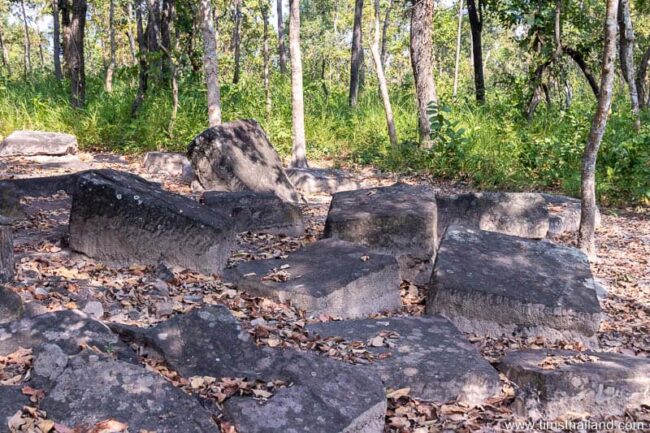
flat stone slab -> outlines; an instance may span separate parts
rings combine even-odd
[[[444,402],[456,399],[471,405],[479,405],[488,398],[499,393],[501,386],[497,372],[447,319],[440,316],[430,317],[401,317],[347,321],[335,321],[308,325],[307,329],[310,333],[324,337],[343,337],[347,342],[358,341],[366,343],[366,348],[378,357],[368,366],[379,375],[387,387],[393,389],[410,388],[410,397],[429,401]]]
[[[8,424],[9,419],[13,417],[16,413],[22,409],[22,407],[30,404],[28,397],[22,394],[20,386],[4,386],[0,385],[0,432],[5,433],[9,433]]]
[[[419,284],[426,284],[430,277],[437,247],[437,211],[435,194],[431,188],[424,186],[414,186],[403,184],[396,184],[392,186],[335,193],[333,197],[325,225],[324,237],[341,239],[366,246],[375,252],[393,255],[398,259],[401,278]]]
[[[49,419],[67,426],[82,426],[91,427],[101,421],[112,419],[127,424],[130,431],[135,432],[147,431],[161,433],[216,433],[220,432],[210,413],[202,407],[197,399],[176,388],[159,375],[150,372],[141,366],[127,363],[89,353],[83,353],[69,359],[67,368],[56,378],[55,384],[40,404],[40,408],[46,412]]]
[[[569,413],[589,413],[592,419],[602,419],[609,416],[623,415],[626,408],[637,408],[643,405],[650,405],[650,362],[648,358],[628,356],[614,353],[596,352],[577,352],[558,350],[535,350],[531,349],[509,353],[503,360],[498,367],[507,377],[518,385],[519,389],[513,407],[521,414],[532,418],[550,420],[557,418]]]
[[[538,241],[451,225],[447,230],[440,247],[428,294],[427,309],[432,314],[441,314],[450,319],[461,331],[493,336],[518,334],[534,336],[541,335],[550,341],[563,340],[578,340],[590,346],[597,345],[596,335],[601,318],[601,310],[597,299],[594,281],[587,257],[577,249],[559,246],[546,241]]]
[[[207,129],[193,140],[188,147],[188,157],[196,174],[198,182],[205,190],[230,191],[249,191],[274,194],[285,201],[297,203],[301,200],[284,171],[280,158],[270,142],[265,132],[255,120],[243,119]]]
[[[0,143],[0,156],[23,156],[46,155],[58,155],[73,154],[77,152],[78,148],[76,137],[72,135],[62,133],[39,131],[14,131]]]
[[[249,231],[259,233],[265,233],[298,237],[304,232],[303,216],[301,208],[293,203],[285,202],[275,195],[270,193],[238,192],[228,192],[208,191],[203,194],[202,201],[208,208],[212,209],[220,214],[224,214],[233,219],[239,232]]]
[[[565,234],[578,233],[581,214],[581,204],[580,200],[566,196],[549,194],[541,194],[546,201],[549,214],[549,227],[547,237],[552,239]],[[597,209],[596,216],[596,226],[600,226],[601,214]]]
[[[19,295],[6,287],[0,286],[0,324],[3,324],[17,320],[21,318],[24,311],[23,303]]]
[[[218,273],[222,270],[233,248],[235,240],[234,223],[227,217],[219,218],[192,199],[165,191],[158,185],[131,174],[110,170],[98,170],[80,175],[76,190],[73,195],[70,219],[70,247],[74,250],[116,266],[129,266],[133,264],[156,265],[162,261],[170,265],[176,265],[207,274]]]
[[[316,242],[288,255],[286,259],[257,260],[243,263],[232,269],[227,269],[224,274],[225,279],[234,283],[240,289],[256,295],[274,298],[282,302],[288,301],[315,317],[321,314],[346,318],[357,318],[384,311],[398,310],[401,306],[399,273],[396,259],[389,255],[373,253],[366,247],[335,239],[326,239]]]
[[[448,227],[453,224],[460,224],[473,228],[527,238],[542,239],[546,237],[549,227],[549,215],[546,201],[541,194],[528,193],[483,192],[452,195],[437,195],[438,217],[438,233],[441,238]]]
[[[224,417],[242,432],[303,432],[344,433],[353,432],[378,433],[383,432],[386,404],[384,388],[379,378],[367,369],[304,352],[258,347],[225,306],[212,306],[175,317],[152,328],[145,329],[122,326],[119,331],[126,337],[141,341],[158,352],[170,367],[185,377],[197,376],[224,377],[238,377],[265,381],[282,380],[289,386],[275,390],[274,395],[264,403],[248,398],[231,398],[224,404]]]
[[[143,167],[147,173],[157,175],[164,175],[184,178],[190,180],[194,178],[194,173],[191,164],[186,155],[181,153],[159,152],[147,152],[144,157],[143,162]]]
[[[332,169],[310,168],[287,168],[285,171],[289,179],[297,190],[305,194],[332,194],[342,191],[354,190],[361,187],[360,182],[352,175],[341,170]]]

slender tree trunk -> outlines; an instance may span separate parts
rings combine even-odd
[[[272,102],[270,90],[270,58],[269,35],[269,10],[270,6],[267,0],[260,0],[260,7],[263,19],[263,82],[265,94],[265,108],[267,117],[270,117],[272,108]]]
[[[204,52],[204,60],[203,60],[206,79],[207,91],[208,118],[210,126],[216,126],[221,124],[221,102],[220,89],[218,79],[218,63],[216,47],[216,40],[212,12],[211,0],[200,0],[200,20],[202,28]]]
[[[45,64],[45,58],[43,50],[43,40],[39,31],[37,31],[36,36],[37,34],[38,42],[37,40],[39,52],[39,56],[41,68],[44,68]]]
[[[410,46],[411,61],[415,82],[418,107],[418,118],[420,142],[420,146],[428,149],[432,145],[430,135],[431,130],[427,111],[428,105],[432,102],[437,103],[438,101],[433,73],[432,32],[432,24],[434,8],[434,0],[412,0],[413,4],[411,13]]]
[[[137,63],[137,59],[135,39],[134,38],[132,28],[132,5],[130,0],[127,0],[126,7],[126,14],[125,12],[127,22],[126,23],[126,33],[129,44],[129,47],[133,63]]]
[[[115,65],[115,59],[116,45],[115,38],[114,15],[114,0],[109,0],[109,34],[110,54],[108,66],[106,71],[105,82],[105,88],[106,92],[111,93],[112,91],[112,84]]]
[[[20,2],[22,13],[23,22],[24,28],[24,75],[26,79],[27,76],[32,74],[31,53],[31,44],[29,34],[29,30],[26,12],[25,7],[24,0],[21,0]]]
[[[283,75],[287,73],[287,64],[286,41],[286,36],[284,28],[283,10],[282,6],[283,2],[282,0],[277,0],[277,11],[278,37],[279,61],[280,71]]]
[[[563,51],[572,58],[582,71],[590,86],[595,97],[598,98],[600,92],[598,84],[593,72],[586,62],[580,51],[567,46],[563,46]]]
[[[233,34],[232,43],[234,50],[234,67],[233,84],[239,83],[241,74],[241,36],[242,8],[242,0],[234,0],[235,6],[235,10],[233,18]]]
[[[354,20],[352,41],[351,48],[350,76],[349,93],[349,105],[352,107],[356,107],[358,98],[360,75],[360,69],[363,61],[362,30],[363,0],[355,0]]]
[[[166,58],[162,65],[163,78],[167,83],[171,79],[173,82],[173,74],[174,64],[172,53],[171,28],[173,22],[172,18],[174,6],[174,0],[164,0],[162,4],[160,27],[161,49],[169,55],[166,54]]]
[[[79,108],[83,108],[85,101],[85,68],[84,45],[84,37],[87,7],[86,0],[73,0],[72,7],[72,18],[70,28],[70,46],[66,48],[69,53],[71,82],[71,102],[74,107]]]
[[[636,78],[637,88],[639,95],[639,99],[641,107],[647,107],[650,103],[650,99],[648,95],[646,80],[647,82],[647,76],[650,64],[650,46],[644,53],[643,58],[639,67]]]
[[[604,30],[604,46],[602,60],[601,84],[597,107],[582,160],[581,181],[582,194],[581,209],[581,216],[578,239],[579,246],[590,257],[596,257],[595,234],[596,198],[595,171],[598,151],[606,128],[612,97],[613,84],[615,75],[614,60],[616,54],[617,22],[618,0],[607,0],[605,25]]]
[[[59,0],[59,9],[61,13],[61,21],[63,41],[64,75],[70,77],[71,73],[70,68],[69,47],[71,46],[71,6],[69,2],[71,0]]]
[[[393,6],[395,0],[389,0],[388,6],[385,15],[382,28],[381,51],[381,60],[382,66],[385,71],[387,50],[387,45],[388,29],[390,25],[390,19]]]
[[[53,47],[53,61],[55,76],[58,81],[62,81],[63,77],[60,54],[61,49],[60,26],[60,21],[58,4],[58,0],[52,0],[51,2],[53,23],[53,35],[52,39]]]
[[[635,79],[634,50],[634,44],[635,38],[631,18],[629,0],[620,0],[618,14],[619,36],[619,50],[621,69],[623,77],[629,89],[633,117],[636,131],[640,130],[640,107],[637,87]]]
[[[9,57],[8,46],[7,48],[6,43],[3,39],[3,33],[1,25],[0,26],[0,46],[2,53],[2,60],[5,67],[6,67],[8,76],[10,76],[12,72]]]
[[[292,101],[292,125],[293,139],[291,167],[303,168],[308,167],[306,152],[306,144],[304,114],[303,83],[303,76],[300,43],[300,11],[299,0],[290,0],[289,44],[291,65]]]
[[[462,18],[463,4],[463,0],[459,0],[459,5],[457,33],[456,48],[455,66],[454,71],[453,94],[454,99],[457,95],[458,85],[458,81],[460,58],[461,45],[462,35]]]
[[[136,27],[138,46],[139,51],[138,55],[139,63],[139,84],[137,94],[131,109],[131,116],[135,118],[139,109],[143,102],[148,88],[148,71],[147,56],[148,52],[147,41],[144,28],[143,19],[143,10],[141,0],[136,0]]]
[[[483,22],[481,4],[481,0],[467,0],[467,5],[470,22],[472,38],[472,42],[474,75],[476,99],[479,103],[485,102],[485,90],[483,66],[482,53],[482,40],[481,42]]]
[[[380,31],[380,5],[379,0],[374,0],[374,22],[375,30],[374,41],[371,47],[371,51],[374,59],[379,85],[380,94],[383,102],[387,124],[388,133],[391,145],[396,148],[398,144],[398,140],[394,122],[394,119],[386,79],[385,77],[381,60],[380,45],[380,40],[381,36]]]

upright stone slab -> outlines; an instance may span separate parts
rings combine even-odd
[[[13,279],[15,272],[13,245],[13,238],[11,222],[10,220],[0,215],[0,282],[7,282]]]
[[[300,198],[285,173],[280,159],[264,131],[256,121],[247,119],[235,121],[207,129],[193,140],[188,146],[188,157],[202,187],[207,190],[235,191],[249,191],[274,194],[285,201],[298,203]]]
[[[324,337],[343,337],[347,342],[358,341],[366,343],[366,349],[378,357],[368,366],[379,375],[387,387],[393,389],[410,388],[410,396],[427,401],[446,402],[452,400],[457,400],[473,405],[480,405],[488,398],[499,393],[501,386],[498,374],[453,325],[446,319],[440,316],[431,317],[397,317],[382,319],[370,319],[351,321],[335,321],[308,325],[307,329],[310,333]]]
[[[189,180],[193,179],[194,175],[191,164],[185,155],[180,153],[160,152],[147,152],[144,157],[143,163],[143,167],[147,173],[161,175],[165,175],[185,178]]]
[[[414,186],[403,184],[397,184],[389,187],[340,192],[334,195],[326,221],[324,236],[328,238],[336,238],[359,244],[365,245],[374,252],[393,255],[398,259],[401,278],[419,284],[424,284],[429,281],[437,246],[437,215],[435,194],[431,188],[424,186]]]
[[[257,260],[243,263],[234,268],[225,271],[224,278],[236,284],[238,288],[256,295],[274,298],[282,302],[291,301],[292,305],[305,310],[312,316],[324,314],[346,318],[357,318],[384,311],[398,310],[401,306],[399,287],[400,283],[397,263],[394,257],[388,255],[373,253],[366,247],[335,239],[326,239],[311,244],[289,255],[284,259]]]
[[[297,190],[305,194],[333,194],[337,192],[352,190],[360,188],[360,183],[351,175],[341,170],[332,169],[310,168],[288,168],[285,170],[289,179]]]
[[[522,415],[537,419],[553,420],[569,413],[589,413],[592,420],[601,420],[607,417],[624,415],[626,408],[638,408],[643,405],[650,406],[650,362],[648,358],[601,352],[576,352],[557,350],[530,350],[510,352],[497,367],[519,387],[513,408]]]
[[[79,178],[77,189],[73,195],[70,223],[70,247],[74,250],[116,266],[128,266],[134,264],[155,265],[161,261],[208,274],[217,273],[222,270],[233,248],[235,236],[234,224],[228,217],[216,218],[214,214],[192,199],[168,192],[158,186],[134,175],[110,170],[102,170],[82,174]]]
[[[547,238],[555,238],[565,234],[578,233],[581,214],[581,204],[580,200],[565,196],[549,194],[542,194],[547,204],[549,215],[549,226]],[[597,208],[596,213],[596,226],[600,225],[601,215]]]
[[[203,194],[202,201],[208,207],[221,214],[227,214],[235,223],[239,232],[247,231],[299,237],[304,231],[302,211],[298,205],[283,201],[275,195],[270,193],[238,192],[225,192],[209,191]]]
[[[541,194],[530,193],[483,192],[452,195],[437,195],[438,217],[438,233],[441,237],[448,226],[455,224],[460,224],[473,228],[527,238],[534,238],[541,239],[546,237],[549,227],[549,216],[546,201]]]
[[[427,306],[429,313],[444,315],[464,332],[494,336],[518,334],[535,336],[542,335],[550,341],[561,340],[577,340],[591,346],[597,345],[596,335],[601,318],[601,310],[596,296],[595,285],[587,257],[577,249],[559,246],[546,241],[538,241],[457,226],[451,226],[447,230],[440,247],[429,290]]]
[[[72,135],[62,133],[39,131],[14,131],[1,142],[0,147],[0,156],[23,156],[46,155],[58,155],[73,154],[77,152],[78,148],[76,137]]]

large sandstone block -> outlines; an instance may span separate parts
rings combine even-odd
[[[300,198],[285,173],[279,156],[271,144],[265,132],[256,121],[247,119],[232,122],[208,129],[193,139],[188,148],[188,157],[202,187],[207,190],[240,191],[249,191],[274,194],[288,202],[299,202]]]
[[[429,281],[437,246],[437,212],[435,195],[432,189],[424,186],[412,186],[404,184],[398,184],[388,187],[339,192],[334,195],[326,221],[324,236],[328,238],[336,238],[367,246],[372,251],[395,256],[399,262],[401,278],[419,284],[424,284]]]
[[[20,202],[20,196],[18,188],[10,181],[0,181],[0,218],[4,217],[10,220],[20,219],[25,217],[25,213]],[[0,220],[0,225],[4,224]]]
[[[638,408],[643,405],[650,405],[650,362],[647,358],[628,356],[614,353],[596,352],[576,352],[557,350],[525,350],[509,353],[497,367],[511,380],[518,385],[518,392],[513,407],[519,414],[538,419],[552,420],[570,413],[589,413],[591,418],[600,420],[610,416],[624,415],[626,408]]]
[[[192,167],[186,155],[180,153],[160,152],[147,152],[144,157],[143,162],[143,167],[147,173],[158,175],[165,175],[179,177],[189,180],[193,179],[194,175]]]
[[[438,233],[440,237],[444,234],[446,228],[453,224],[460,224],[473,228],[527,238],[545,238],[549,228],[549,215],[546,201],[541,194],[529,193],[483,192],[452,195],[437,195],[438,217]]]
[[[566,196],[549,194],[542,194],[547,204],[549,215],[549,227],[547,235],[548,238],[555,238],[564,234],[577,233],[579,228],[581,213],[581,204],[580,200]],[[596,215],[596,226],[600,225],[601,215],[597,208]]]
[[[377,357],[368,367],[377,373],[388,388],[395,389],[410,388],[410,396],[423,400],[442,402],[457,400],[473,405],[482,404],[486,399],[499,393],[501,386],[497,372],[489,364],[448,320],[440,316],[431,317],[401,317],[347,321],[336,321],[307,325],[308,332],[324,337],[341,337],[348,342],[359,341],[367,344],[366,348]]]
[[[429,290],[427,308],[431,314],[439,313],[451,320],[461,331],[494,336],[505,334],[542,335],[549,340],[577,340],[593,346],[597,344],[595,335],[599,327],[601,311],[596,294],[594,281],[587,257],[577,249],[558,246],[547,241],[538,241],[457,226],[451,226],[447,230],[440,247]]]
[[[360,188],[360,183],[351,175],[341,170],[331,169],[309,168],[288,168],[285,170],[289,179],[296,188],[303,193],[308,194],[333,194],[340,191],[354,190]]]
[[[324,314],[346,318],[357,318],[384,311],[396,310],[401,307],[399,288],[400,283],[397,263],[394,257],[388,255],[373,253],[366,247],[335,239],[326,239],[311,244],[289,255],[284,259],[257,260],[243,263],[232,269],[227,269],[223,277],[236,284],[238,288],[253,294],[274,298],[282,302],[291,301],[292,305],[305,310],[312,316]]]
[[[70,223],[70,247],[89,256],[116,266],[128,266],[136,263],[154,265],[162,261],[168,264],[180,266],[208,274],[217,273],[222,270],[233,248],[235,236],[234,223],[225,216],[219,218],[192,199],[165,191],[157,185],[131,174],[108,170],[102,170],[80,174],[76,190],[73,195]]]
[[[46,155],[63,155],[77,152],[78,148],[76,137],[68,134],[42,131],[14,131],[1,142],[0,147],[0,156],[23,156]]]
[[[214,210],[220,214],[226,214],[236,223],[238,233],[247,231],[299,237],[304,231],[302,211],[298,205],[284,201],[275,195],[268,193],[240,192],[228,192],[208,191],[203,194],[202,200],[206,207]]]

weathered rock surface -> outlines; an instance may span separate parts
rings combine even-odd
[[[134,432],[147,431],[161,433],[218,433],[220,430],[211,417],[198,401],[172,385],[160,376],[150,372],[139,366],[88,353],[83,353],[69,359],[67,368],[57,378],[55,384],[41,403],[40,407],[47,412],[48,418],[68,426],[83,426],[90,427],[103,420],[112,419],[128,424],[129,430]]]
[[[0,189],[7,187],[15,189],[19,195],[34,197],[52,196],[62,190],[71,196],[76,190],[78,178],[87,172],[73,173],[55,176],[13,179],[4,180],[0,181]]]
[[[11,433],[8,424],[9,419],[14,416],[15,413],[21,410],[24,405],[29,405],[29,398],[22,394],[20,387],[16,386],[4,386],[0,385],[0,433]]]
[[[19,192],[15,185],[10,182],[0,181],[0,217],[4,217],[13,220],[23,218],[25,217],[25,213],[21,205]]]
[[[483,192],[452,195],[437,195],[438,217],[438,233],[441,238],[448,227],[453,224],[460,224],[473,228],[527,238],[545,238],[549,228],[549,216],[546,202],[541,194],[530,193]]]
[[[256,121],[247,119],[232,122],[207,129],[191,142],[188,149],[188,157],[202,187],[207,190],[238,191],[249,191],[274,194],[287,202],[299,202],[300,198],[286,175],[279,157],[261,126]]]
[[[324,236],[328,238],[336,238],[368,246],[373,251],[395,256],[399,262],[401,278],[419,284],[427,283],[430,277],[437,246],[437,215],[435,194],[430,188],[422,186],[412,186],[404,184],[398,184],[388,187],[340,192],[334,195],[326,221]]]
[[[257,260],[243,263],[224,272],[224,278],[236,284],[238,288],[256,295],[270,297],[284,302],[291,301],[292,305],[305,310],[313,317],[324,314],[346,318],[357,318],[384,311],[396,310],[401,307],[399,271],[395,258],[389,255],[373,253],[366,247],[335,239],[325,239],[311,244],[289,255],[284,259]]]
[[[531,349],[509,353],[497,367],[511,380],[520,387],[513,407],[521,414],[534,418],[554,419],[570,412],[577,413],[589,413],[594,420],[614,415],[623,415],[627,407],[637,408],[642,405],[650,405],[650,360],[646,358],[627,356],[614,353],[535,350]]]
[[[288,168],[285,170],[289,179],[297,190],[305,194],[319,194],[317,193],[332,194],[341,191],[355,190],[361,187],[360,182],[356,180],[354,176],[341,170],[332,169],[310,168]]]
[[[13,279],[15,274],[14,251],[13,233],[12,231],[11,220],[8,219],[0,215],[0,282],[7,282]]]
[[[250,231],[260,233],[265,233],[298,237],[304,232],[303,216],[301,208],[295,204],[283,201],[275,195],[270,193],[238,192],[227,192],[209,191],[203,194],[202,200],[205,205],[219,214],[225,214],[235,222],[238,232]]]
[[[0,286],[0,324],[4,324],[12,321],[19,320],[22,316],[24,309],[22,301],[19,295],[10,289]]]
[[[110,170],[87,172],[80,176],[77,189],[74,193],[70,218],[70,247],[89,256],[116,266],[128,266],[135,263],[155,265],[161,261],[208,274],[220,272],[229,257],[235,239],[234,222],[225,218],[215,218],[214,214],[192,199],[167,192],[158,186],[134,175]]]
[[[238,377],[265,381],[282,380],[290,386],[276,390],[271,398],[264,403],[248,398],[231,398],[225,403],[224,416],[242,432],[315,431],[326,433],[353,432],[380,433],[383,429],[386,405],[383,387],[378,377],[368,370],[337,361],[297,351],[257,347],[225,306],[213,306],[178,316],[149,329],[144,329],[121,326],[119,330],[125,337],[139,340],[159,352],[170,367],[185,376]]]
[[[64,310],[66,311],[53,312],[31,317],[25,317],[18,321],[14,321],[0,326],[0,357],[17,351],[19,347],[32,348],[48,343],[56,344],[68,355],[79,353],[82,346],[94,346],[103,352],[115,354],[122,359],[130,361],[135,359],[135,355],[130,348],[120,341],[118,337],[105,325],[100,322],[89,319],[85,314],[74,310]]]
[[[462,331],[494,336],[504,334],[542,335],[550,341],[559,340],[577,340],[589,345],[597,345],[595,335],[599,327],[601,311],[596,295],[594,280],[586,256],[577,249],[559,246],[546,241],[537,241],[459,226],[451,226],[447,230],[440,247],[430,286],[427,307],[430,313],[439,313],[448,318]]]
[[[324,337],[341,337],[348,341],[360,341],[367,344],[367,350],[378,356],[368,367],[377,372],[387,387],[393,389],[410,388],[410,396],[423,400],[445,402],[454,399],[473,405],[482,404],[488,397],[498,394],[501,388],[498,374],[453,325],[446,319],[440,316],[431,317],[398,317],[382,319],[370,319],[350,321],[336,321],[307,325],[308,332]]]
[[[0,156],[22,156],[45,155],[63,155],[77,152],[78,148],[76,137],[68,134],[42,131],[14,131],[1,142],[0,147]]]
[[[143,167],[147,173],[153,174],[164,175],[179,177],[190,180],[194,179],[194,173],[191,165],[186,155],[180,153],[158,152],[147,152],[144,157],[143,163]]]
[[[549,215],[549,227],[547,235],[548,238],[555,238],[564,234],[573,233],[578,233],[581,214],[581,204],[580,200],[565,196],[549,194],[541,194],[545,200],[547,204]],[[601,215],[597,209],[596,218],[596,226],[600,225]]]

